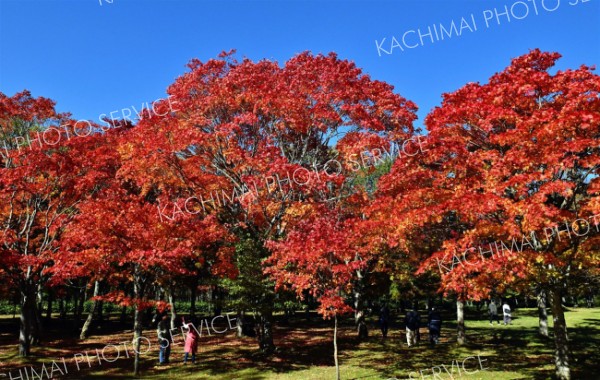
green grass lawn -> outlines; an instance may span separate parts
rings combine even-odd
[[[433,348],[428,346],[426,328],[421,329],[422,341],[418,347],[408,348],[399,324],[393,324],[385,342],[372,319],[370,337],[361,343],[357,339],[350,320],[342,324],[338,343],[342,379],[407,379],[411,370],[413,379],[550,379],[553,373],[553,341],[539,337],[537,333],[537,309],[519,309],[514,314],[513,325],[490,325],[484,317],[478,318],[472,313],[467,314],[467,344],[461,347],[455,343],[455,324],[446,315],[440,344]],[[275,329],[278,352],[270,357],[265,357],[257,353],[254,339],[236,339],[232,333],[201,338],[197,365],[182,365],[182,345],[174,346],[171,356],[172,364],[165,366],[156,366],[158,353],[155,346],[142,357],[143,378],[148,379],[335,379],[335,370],[333,362],[332,323],[314,317],[310,323],[301,318],[293,318],[289,324],[278,324]],[[103,333],[83,342],[76,339],[77,331],[50,330],[44,347],[36,347],[31,358],[23,359],[16,356],[16,340],[14,320],[5,318],[0,331],[0,378],[11,370],[13,378],[19,375],[18,368],[31,365],[39,373],[42,363],[47,363],[48,371],[53,360],[62,365],[61,357],[67,358],[68,375],[61,378],[80,379],[132,379],[133,359],[123,357],[113,363],[96,363],[94,349],[131,339],[131,331],[111,325],[103,327]],[[600,379],[599,361],[600,335],[600,309],[573,309],[566,313],[572,352],[572,379]],[[72,355],[87,352],[90,357],[91,369],[84,360],[78,372]],[[155,340],[154,330],[146,330],[143,335]],[[464,366],[470,373],[462,372],[462,361],[469,357]],[[480,357],[485,370],[481,370],[476,355]],[[461,363],[460,374],[456,368],[457,362]],[[433,370],[442,372],[433,376]],[[443,364],[452,377],[442,368]]]

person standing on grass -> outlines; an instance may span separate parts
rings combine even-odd
[[[442,319],[440,314],[435,307],[432,307],[429,313],[428,318],[429,339],[432,346],[439,343],[439,339],[441,332]]]
[[[183,324],[183,328],[187,330],[185,341],[184,352],[184,364],[187,364],[188,358],[190,355],[192,364],[195,364],[197,348],[198,348],[198,341],[199,339],[198,332],[195,326],[196,322],[194,318],[190,323],[186,323],[184,318],[182,317]]]
[[[380,319],[379,317],[380,327],[382,332],[383,338],[387,337],[388,330],[389,316],[389,309],[385,303],[384,304],[380,311]]]
[[[504,322],[505,325],[510,324],[512,324],[511,319],[511,309],[507,302],[505,301],[502,307],[503,312]]]
[[[157,328],[157,332],[159,344],[159,364],[169,364],[170,346],[168,337],[169,325],[168,317],[166,313],[163,313],[161,319],[158,324]]]
[[[489,311],[490,325],[493,325],[493,321],[494,319],[496,320],[498,324],[500,324],[499,319],[497,307],[494,301],[492,299],[488,307]]]
[[[420,316],[416,308],[414,308],[406,314],[404,322],[405,322],[408,346],[410,347],[417,344],[417,334],[419,330],[420,324]]]

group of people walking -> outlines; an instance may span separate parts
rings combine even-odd
[[[190,323],[186,323],[185,318],[182,317],[183,328],[186,334],[185,336],[184,355],[183,363],[187,364],[189,358],[194,365],[195,363],[199,337],[197,329],[195,327],[195,321],[193,317]],[[170,325],[168,316],[164,314],[158,324],[157,328],[157,332],[159,343],[159,364],[169,364],[170,360],[169,360],[171,349],[171,341],[169,338]]]
[[[490,325],[493,325],[493,320],[495,319],[499,325],[500,323],[498,314],[498,310],[495,301],[492,300],[488,306],[490,321]],[[502,305],[503,317],[504,325],[512,324],[511,318],[511,309],[507,302]]]
[[[409,347],[415,346],[420,339],[421,316],[415,307],[406,314],[404,321],[406,328],[406,333],[407,343]],[[442,317],[436,308],[432,307],[428,314],[427,321],[427,325],[429,333],[429,341],[432,346],[439,343],[440,333],[441,335]]]
[[[421,325],[421,317],[416,308],[414,308],[406,314],[404,321],[406,328],[406,333],[408,346],[410,347],[417,344],[420,339],[419,329]],[[432,345],[439,343],[439,339],[441,331],[442,319],[440,314],[436,308],[431,308],[428,314],[428,319],[427,324],[429,331],[429,340]],[[380,315],[379,322],[383,337],[386,339],[389,327],[390,312],[388,306],[384,305],[380,311]]]
[[[415,346],[420,340],[421,317],[416,307],[408,311],[404,319],[404,323],[406,328],[406,335],[407,343],[409,347]],[[427,326],[429,333],[429,342],[432,346],[438,343],[440,338],[442,323],[442,317],[438,310],[433,306],[428,313],[427,322]],[[384,304],[380,311],[379,323],[382,332],[383,338],[387,337],[389,327],[390,311],[387,305]],[[493,299],[488,306],[490,321],[490,325],[495,319],[499,325],[498,307]],[[511,309],[508,302],[503,302],[502,309],[505,325],[512,324],[511,319]]]
[[[170,325],[168,315],[164,313],[157,327],[157,332],[159,343],[159,364],[168,364],[170,355],[171,347],[169,336]],[[182,316],[183,328],[186,332],[184,350],[184,356],[183,363],[186,364],[189,358],[195,364],[199,337],[197,329],[195,328],[194,319],[188,324]],[[408,311],[404,319],[407,343],[409,347],[416,346],[420,338],[421,317],[416,307]],[[428,313],[427,324],[429,335],[429,341],[432,346],[438,343],[440,338],[442,322],[442,317],[438,310],[433,306]],[[379,322],[383,338],[386,338],[389,330],[390,311],[387,305],[384,304],[381,308]],[[488,306],[490,325],[493,325],[493,320],[500,324],[498,313],[498,309],[496,303],[492,300]],[[505,325],[512,324],[511,319],[511,309],[507,302],[503,302],[502,309]]]

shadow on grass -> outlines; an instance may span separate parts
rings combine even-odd
[[[480,355],[484,367],[489,367],[489,371],[518,373],[524,377],[539,380],[553,376],[554,348],[553,337],[545,338],[539,336],[531,318],[537,318],[537,309],[519,309],[519,319],[515,318],[512,326],[487,325],[487,318],[467,320],[467,344],[461,346],[456,343],[456,324],[452,313],[445,313],[440,344],[433,348],[427,344],[428,335],[426,327],[421,329],[421,342],[417,347],[407,348],[400,315],[392,321],[388,339],[383,340],[373,317],[369,320],[370,337],[359,341],[351,319],[341,321],[338,344],[341,366],[350,365],[375,372],[383,379],[390,377],[406,378],[411,371],[427,370],[442,365],[450,368],[455,361],[462,362],[466,357]],[[184,366],[181,362],[183,356],[181,344],[174,347],[171,355],[172,365],[157,366],[158,353],[154,351],[142,356],[140,364],[143,376],[158,378],[183,378],[208,379],[217,377],[231,379],[238,378],[258,380],[272,378],[273,374],[291,373],[318,367],[333,367],[332,321],[321,321],[314,313],[310,322],[301,317],[291,318],[288,324],[275,324],[275,341],[278,351],[270,356],[259,354],[254,338],[237,339],[232,332],[224,335],[201,338],[197,364]],[[131,338],[131,330],[116,322],[107,322],[100,331],[104,334],[84,342],[78,340],[78,332],[64,333],[62,323],[53,324],[47,332],[47,343],[43,349],[34,349],[34,356],[26,359],[18,358],[16,351],[15,321],[5,320],[0,323],[0,372],[28,365],[41,365],[41,361],[49,361],[78,352],[92,352],[110,342],[121,342]],[[600,319],[589,313],[569,329],[572,364],[572,379],[597,379],[596,364],[600,358],[598,351],[600,344]],[[104,379],[132,379],[133,358],[121,358],[115,362],[75,371],[74,363],[68,366],[71,370],[67,378]],[[476,360],[469,360],[466,365],[469,372],[479,367]],[[529,322],[529,327],[520,326],[518,321]],[[145,330],[144,335],[155,334],[153,330]],[[376,378],[362,375],[361,379]]]
[[[444,322],[440,344],[432,348],[426,343],[414,348],[408,348],[401,338],[384,342],[373,340],[363,344],[365,349],[373,356],[383,355],[384,359],[364,359],[361,364],[366,367],[381,367],[382,361],[389,366],[389,371],[381,371],[385,376],[403,378],[408,377],[409,372],[429,369],[443,364],[449,367],[454,360],[462,360],[467,357],[479,354],[488,361],[483,364],[494,371],[507,371],[519,373],[528,378],[539,380],[550,378],[554,375],[554,339],[550,328],[550,337],[544,338],[538,334],[537,327],[519,327],[518,318],[514,318],[511,326],[497,325],[481,327],[477,326],[470,326],[467,319],[467,344],[461,346],[456,343],[456,325],[455,321]],[[569,328],[572,379],[591,379],[598,378],[597,364],[600,357],[598,350],[600,346],[600,319],[586,318]],[[537,319],[537,309],[518,309],[522,320],[533,317]],[[427,339],[427,328],[421,328],[421,335]],[[443,319],[447,321],[453,315],[444,315]],[[395,355],[389,355],[391,350]]]

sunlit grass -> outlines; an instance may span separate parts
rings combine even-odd
[[[383,340],[372,318],[369,338],[361,343],[357,340],[350,319],[342,324],[338,345],[340,353],[341,375],[342,379],[407,379],[411,371],[414,379],[487,379],[494,380],[551,378],[553,371],[553,341],[537,335],[537,311],[533,309],[519,309],[514,314],[513,325],[490,325],[482,314],[481,319],[470,313],[467,322],[467,344],[461,347],[455,343],[455,323],[445,316],[441,343],[434,348],[428,346],[426,328],[421,329],[421,343],[416,347],[408,348],[400,324],[392,324],[388,339]],[[153,349],[142,358],[143,379],[335,379],[331,323],[315,320],[307,322],[302,318],[293,318],[290,325],[278,324],[276,330],[276,344],[280,349],[275,355],[265,357],[257,353],[255,341],[249,338],[238,339],[232,334],[214,336],[202,341],[197,365],[183,365],[181,344],[174,347],[171,356],[172,363],[167,366],[157,366],[157,350]],[[17,357],[15,333],[10,334],[4,325],[0,338],[0,373],[31,365],[37,370],[44,361],[47,365],[63,356],[68,359],[69,375],[65,378],[80,379],[132,379],[133,358],[121,358],[114,363],[92,362],[91,369],[85,362],[81,364],[81,371],[77,371],[73,357],[74,353],[94,353],[94,349],[131,339],[131,330],[105,330],[105,335],[96,335],[84,343],[76,339],[76,331],[53,335],[44,347],[34,348],[33,357],[25,359]],[[574,309],[566,313],[571,342],[573,379],[591,379],[600,378],[596,370],[600,355],[598,351],[600,344],[600,309]],[[460,366],[466,358],[465,369],[472,373],[457,372],[456,363]],[[154,330],[146,330],[143,335],[154,339]],[[452,378],[445,371],[443,365],[451,373]],[[483,360],[480,367],[477,355]],[[550,316],[550,334],[552,325]]]

